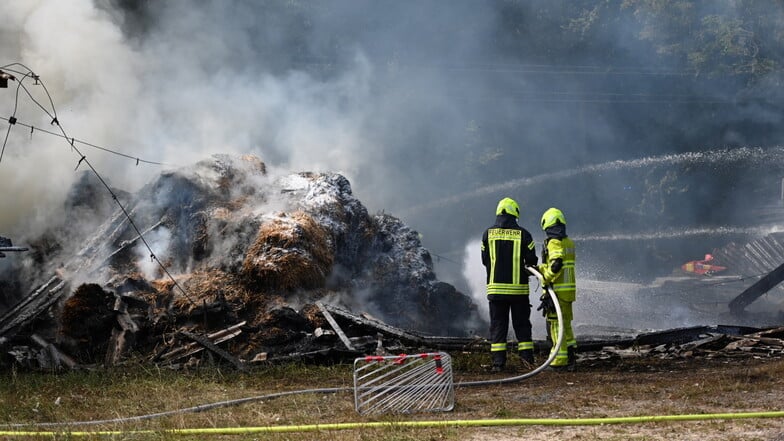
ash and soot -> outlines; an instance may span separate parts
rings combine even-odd
[[[97,184],[91,174],[78,181],[59,224],[32,242],[38,251],[45,241],[47,253],[36,251],[18,260],[13,270],[4,273],[4,301],[12,305],[31,297],[29,290],[47,292],[50,298],[49,315],[24,324],[4,317],[3,330],[11,341],[18,331],[34,332],[76,358],[76,363],[116,362],[131,353],[154,354],[168,336],[181,332],[214,333],[237,324],[242,336],[232,339],[230,352],[248,360],[314,349],[314,330],[325,325],[315,305],[321,302],[364,312],[385,323],[429,335],[462,336],[482,322],[469,296],[436,279],[430,255],[421,245],[418,234],[388,214],[371,215],[353,195],[348,179],[336,173],[299,173],[275,177],[267,174],[265,164],[255,156],[217,155],[180,170],[165,172],[134,194],[120,193],[126,208],[146,237],[144,244],[120,209],[109,215],[100,197],[84,199]],[[96,226],[83,234],[64,235],[77,216],[95,221]],[[69,243],[61,243],[57,238],[67,236]]]

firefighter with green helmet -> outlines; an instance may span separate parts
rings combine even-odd
[[[536,266],[538,261],[535,251],[535,244],[530,233],[516,223],[520,215],[518,203],[508,197],[499,201],[496,211],[496,222],[483,233],[481,249],[482,262],[486,269],[487,296],[489,303],[492,370],[499,373],[505,367],[507,355],[507,335],[511,313],[512,325],[518,342],[517,351],[523,364],[533,365],[534,360],[529,297],[528,272],[526,266]]]
[[[576,354],[577,344],[571,323],[573,318],[572,304],[576,298],[575,257],[575,244],[566,234],[566,220],[560,209],[550,208],[544,212],[541,221],[541,226],[546,235],[542,251],[542,263],[537,267],[544,278],[545,285],[551,285],[555,292],[562,313],[563,329],[563,342],[550,366],[556,368],[573,367],[576,361]],[[548,325],[548,333],[555,349],[557,341],[559,323],[555,308],[546,306],[549,296],[545,293],[542,298],[545,317]]]

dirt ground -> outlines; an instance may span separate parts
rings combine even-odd
[[[568,419],[696,414],[719,414],[776,411],[784,410],[784,358],[747,355],[729,358],[637,359],[596,360],[582,362],[574,372],[560,372],[546,371],[518,383],[477,388],[457,388],[456,405],[451,417],[455,419],[485,419],[549,418]],[[470,428],[463,433],[463,439],[472,441],[535,440],[571,439],[578,440],[784,440],[784,418],[746,418],[742,419],[709,419],[702,421],[673,421],[575,426],[524,425],[520,426]]]

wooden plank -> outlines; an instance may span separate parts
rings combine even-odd
[[[203,350],[204,348],[195,343],[188,343],[188,344],[178,347],[155,358],[159,358],[173,361],[183,357],[195,354]],[[218,344],[233,338],[242,333],[241,327],[245,325],[247,321],[243,321],[230,327],[207,335],[207,337],[214,344]]]
[[[325,318],[338,335],[341,340],[344,344],[349,350],[354,351],[355,349],[352,344],[348,338],[337,323],[334,318],[327,309],[327,308],[321,301],[316,303]]]
[[[32,334],[30,337],[32,341],[39,345],[41,347],[47,350],[56,357],[58,362],[61,362],[71,369],[78,367],[78,364],[70,357],[60,351],[52,344],[48,342],[37,334]]]
[[[332,314],[338,315],[358,325],[371,328],[385,335],[390,335],[396,337],[409,344],[422,345],[435,349],[452,350],[464,350],[482,346],[489,345],[489,342],[484,338],[476,336],[472,337],[423,336],[394,327],[369,316],[364,317],[356,315],[344,309],[331,305],[324,305]]]
[[[4,334],[2,328],[8,320],[15,318],[19,313],[19,311],[23,309],[28,305],[33,302],[34,299],[48,288],[52,284],[59,280],[56,276],[50,279],[28,295],[19,301],[4,314],[0,320],[0,335]]]
[[[393,335],[402,339],[419,344],[422,344],[424,340],[420,337],[376,320],[361,317],[353,314],[341,308],[329,305],[319,305],[327,309],[330,312],[339,315],[356,323],[362,325],[375,329],[384,333]]]
[[[185,331],[179,331],[178,333],[198,343],[217,355],[229,362],[241,371],[245,370],[245,367],[242,361],[227,352],[211,342],[208,338]]]
[[[731,313],[737,316],[743,315],[745,308],[754,301],[784,280],[784,264],[781,264],[745,290],[730,302],[729,306]]]
[[[64,293],[62,289],[66,283],[55,277],[50,280],[50,282],[55,281],[60,282],[46,292],[49,294],[43,297],[38,294],[44,290],[49,286],[49,282],[45,285],[39,288],[34,296],[30,296],[23,302],[24,304],[12,317],[7,314],[4,318],[8,317],[8,322],[0,325],[0,336],[5,336],[33,319],[50,307],[53,303],[57,302]]]
[[[162,219],[151,226],[143,231],[142,231],[141,235],[138,235],[131,239],[123,241],[118,248],[102,260],[101,264],[93,268],[90,273],[93,273],[105,265],[116,255],[124,250],[129,246],[135,243],[145,235],[150,232],[154,230],[160,226],[164,224],[164,219]]]

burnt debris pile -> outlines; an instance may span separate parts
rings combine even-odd
[[[268,361],[306,355],[358,354],[400,344],[428,344],[445,345],[467,339],[467,331],[482,321],[469,297],[435,278],[429,253],[422,247],[417,233],[389,214],[371,214],[353,195],[348,179],[336,173],[298,173],[273,177],[258,157],[217,155],[192,166],[163,174],[134,194],[102,191],[89,174],[75,184],[61,218],[37,237],[26,238],[30,252],[1,268],[0,343],[4,362],[43,366],[112,365],[133,357],[174,364],[195,363],[207,357],[242,367],[253,361]],[[113,202],[116,196],[124,209]]]

